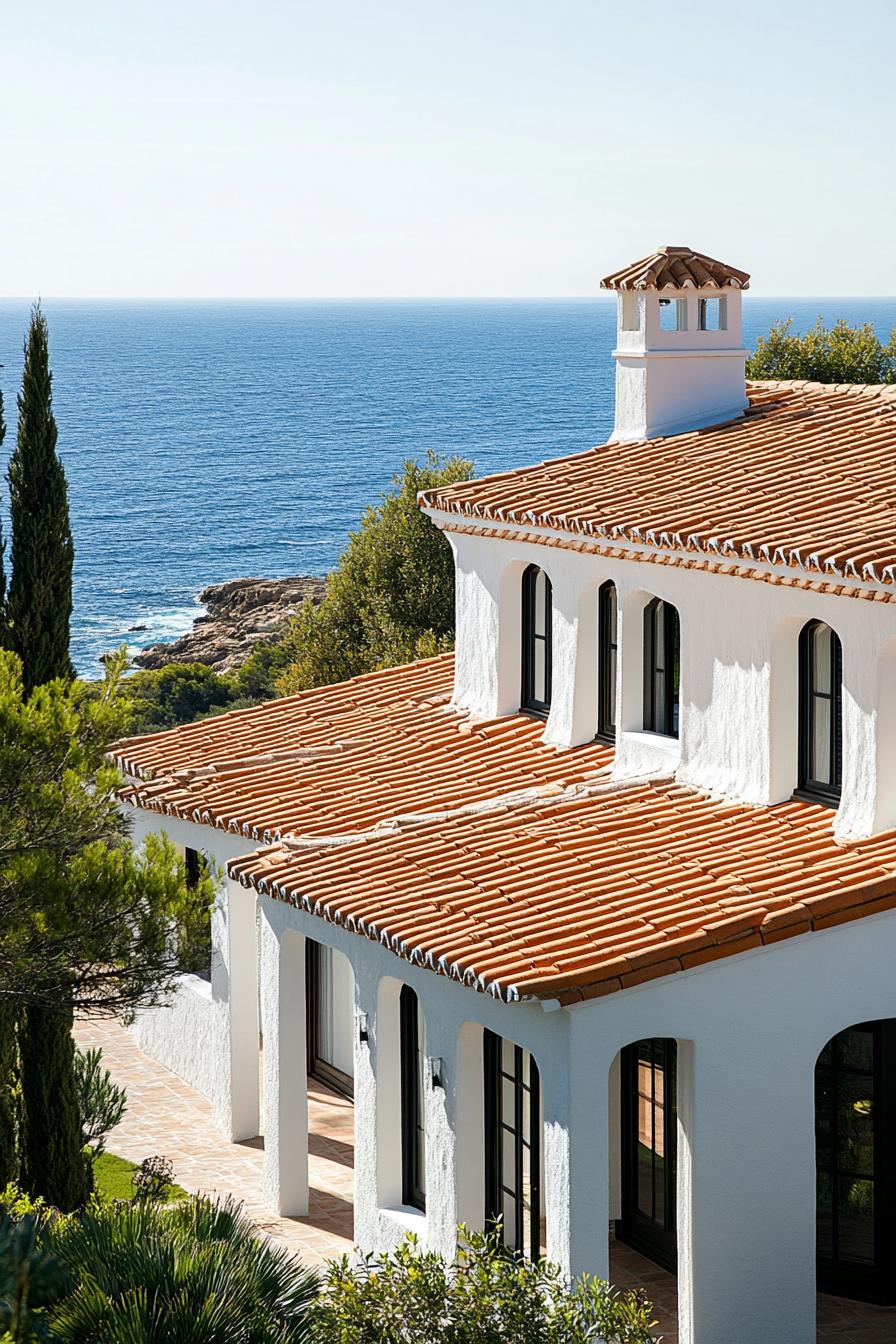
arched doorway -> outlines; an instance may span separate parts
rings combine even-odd
[[[857,1024],[837,1034],[821,1051],[815,1071],[818,1290],[880,1304],[896,1304],[896,1141],[896,1019]]]
[[[624,1048],[620,1054],[621,1140],[621,1215],[616,1224],[616,1237],[663,1267],[674,1272],[677,1266],[676,1187],[677,1109],[677,1049],[675,1040],[668,1038],[643,1039]]]

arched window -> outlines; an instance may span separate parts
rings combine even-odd
[[[836,802],[840,799],[842,776],[842,656],[840,640],[830,627],[820,621],[811,621],[801,630],[799,650],[799,791],[821,800]]]
[[[644,729],[677,738],[679,733],[680,640],[679,619],[676,607],[655,597],[645,608],[644,623]]]
[[[617,637],[617,595],[615,585],[611,580],[601,586],[598,595],[598,718],[597,737],[613,743],[616,738]]]
[[[401,991],[399,1003],[400,1015],[400,1071],[401,1105],[402,1203],[425,1211],[425,1123],[423,1083],[424,1079],[424,1031],[423,1016],[416,993],[406,984]]]
[[[551,689],[551,583],[544,571],[533,564],[524,571],[522,585],[522,708],[545,716],[550,709]]]

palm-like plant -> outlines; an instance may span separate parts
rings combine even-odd
[[[286,1250],[261,1241],[234,1201],[217,1203],[199,1198],[171,1207],[143,1203],[91,1210],[63,1225],[46,1229],[45,1244],[67,1276],[67,1290],[47,1313],[51,1339],[62,1344],[304,1344],[308,1337],[308,1309],[318,1293],[317,1274],[300,1265]]]

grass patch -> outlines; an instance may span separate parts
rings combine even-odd
[[[93,1166],[95,1194],[104,1201],[131,1200],[134,1196],[135,1191],[131,1176],[139,1169],[139,1165],[112,1153],[106,1152],[94,1161]],[[188,1193],[178,1185],[171,1185],[166,1198],[166,1202],[184,1197]]]

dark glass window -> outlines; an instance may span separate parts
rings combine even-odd
[[[531,566],[523,573],[522,588],[522,708],[540,714],[546,714],[551,706],[551,583],[544,571],[536,566]]]
[[[600,587],[598,599],[598,737],[611,742],[616,740],[617,637],[617,596],[615,584],[607,582]]]
[[[485,1210],[487,1223],[499,1225],[505,1246],[536,1260],[541,1256],[541,1112],[539,1074],[536,1064],[528,1051],[487,1030],[484,1034],[484,1071],[486,1170]]]
[[[191,889],[196,887],[206,872],[206,862],[201,852],[186,846],[184,853],[185,858],[186,884]]]
[[[814,620],[805,626],[800,634],[799,657],[800,701],[799,708],[799,791],[833,803],[839,800],[842,780],[842,656],[840,640],[830,627]]]
[[[680,636],[678,612],[674,606],[655,597],[645,608],[644,621],[644,726],[647,730],[677,738],[679,734]]]
[[[403,986],[400,996],[400,1053],[403,1203],[425,1211],[425,1143],[423,1017],[417,996],[409,986]]]

